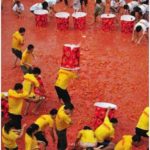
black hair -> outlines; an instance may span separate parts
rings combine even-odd
[[[87,126],[84,126],[83,129],[86,130],[92,130],[91,127]]]
[[[48,6],[48,2],[44,1],[42,4],[43,9],[46,9],[47,11]]]
[[[4,130],[6,133],[10,133],[8,132],[13,128],[15,128],[14,122],[12,121],[7,122],[4,126]]]
[[[32,124],[27,128],[26,133],[30,136],[32,136],[32,132],[33,133],[39,129],[39,126],[38,125],[33,123],[34,124]]]
[[[133,135],[135,136],[132,136],[132,141],[135,142],[140,142],[141,141],[141,137],[137,135]]]
[[[137,31],[135,32],[140,32],[142,29],[143,28],[139,25],[140,26],[137,26],[135,30]]]
[[[27,48],[29,51],[33,49],[34,47],[34,45],[30,44],[29,44]]]
[[[124,7],[124,9],[129,10],[129,8],[128,4],[125,4]]]
[[[136,12],[140,12],[142,10],[137,6],[135,7],[134,8],[135,13]]]
[[[87,147],[86,150],[94,150],[93,147]]]
[[[69,103],[65,104],[65,105],[64,109],[68,109],[73,110],[74,108],[73,104]]]
[[[23,89],[23,85],[20,83],[16,83],[14,87],[14,90],[19,90]]]
[[[58,109],[53,109],[48,113],[51,115],[56,115],[58,111],[56,110]]]
[[[100,4],[102,1],[100,0],[96,0],[96,3]]]
[[[19,29],[19,33],[23,33],[27,30],[23,27],[20,27]]]
[[[37,67],[34,67],[32,71],[33,74],[41,74],[41,69]]]
[[[118,123],[118,122],[117,118],[111,118],[110,121],[112,123]]]

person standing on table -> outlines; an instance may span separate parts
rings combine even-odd
[[[24,44],[24,37],[25,31],[26,31],[24,27],[20,27],[18,31],[15,32],[12,36],[12,52],[16,57],[15,64],[14,62],[14,67],[16,67],[16,65],[18,58],[21,59],[22,57],[22,47]]]
[[[70,80],[74,78],[77,78],[78,77],[76,73],[72,71],[63,69],[60,69],[58,73],[58,75],[57,79],[55,83],[55,89],[58,96],[60,103],[61,101],[62,100],[64,104],[70,103],[71,101],[70,95],[69,94],[67,90],[67,86],[68,86]]]
[[[40,150],[39,146],[37,145],[41,142],[37,140],[35,136],[35,135],[38,131],[39,130],[39,126],[33,123],[33,124],[30,125],[27,129],[25,135],[25,150]]]
[[[104,13],[105,13],[105,3],[102,2],[102,0],[96,0],[95,8],[94,13],[94,20],[96,23],[96,18]]]
[[[37,3],[31,6],[30,9],[30,10],[33,14],[35,10],[45,10],[49,11],[48,3],[45,1],[41,3]]]
[[[46,147],[48,144],[48,142],[46,138],[45,137],[45,132],[44,134],[45,128],[49,126],[50,128],[50,133],[53,140],[53,142],[55,142],[54,129],[54,121],[56,117],[57,113],[57,110],[56,109],[52,109],[49,114],[41,115],[34,123],[39,126],[39,130],[38,131],[35,135],[35,136],[37,140],[42,142],[44,146],[44,149],[46,149]]]
[[[69,125],[72,125],[72,121],[71,116],[73,112],[74,108],[74,106],[70,103],[65,105],[64,105],[59,108],[56,118],[56,131],[58,138],[57,149],[60,150],[66,150],[67,146],[67,128],[71,126]]]
[[[11,119],[14,123],[16,129],[21,130],[21,126],[22,114],[21,116],[24,99],[27,97],[27,94],[22,92],[23,90],[23,85],[20,83],[16,83],[14,87],[14,89],[10,89],[8,92],[8,110],[10,121]]]
[[[2,142],[4,145],[5,150],[18,150],[18,146],[16,142],[16,140],[22,137],[24,132],[24,130],[26,126],[26,124],[24,124],[22,129],[20,133],[21,134],[18,134],[17,129],[16,130],[15,125],[13,121],[10,121],[6,123],[2,129]]]
[[[135,129],[135,134],[141,138],[142,137],[147,137],[148,139],[148,135],[147,134],[149,130],[149,107],[146,107],[142,113],[139,119]]]
[[[37,114],[37,110],[40,106],[45,98],[43,100],[43,97],[35,94],[34,90],[35,86],[36,88],[40,88],[40,85],[37,79],[35,78],[41,74],[41,72],[40,68],[36,67],[34,67],[31,73],[28,73],[24,75],[23,88],[24,93],[27,93],[26,105],[24,114],[25,116],[28,112],[30,105],[31,101],[32,102],[36,103],[36,107],[34,108],[32,112],[35,114]]]
[[[140,138],[138,136],[134,135],[135,136],[129,135],[124,135],[121,140],[117,143],[114,149],[115,150],[132,150],[132,146],[135,145],[133,146],[138,146],[140,141]]]
[[[113,144],[112,139],[114,138],[116,123],[117,125],[118,121],[116,118],[112,118],[110,119],[109,120],[108,115],[110,108],[108,108],[104,121],[100,126],[96,128],[95,133],[96,138],[98,143],[97,146],[97,148],[100,148],[104,150],[114,150],[114,142]]]
[[[13,10],[15,14],[19,17],[21,16],[24,10],[24,6],[19,0],[17,1],[16,1],[13,7]]]
[[[84,148],[89,148],[89,147],[93,148],[97,145],[97,141],[93,130],[88,126],[83,126],[85,127],[81,130],[79,132],[77,136],[76,143],[75,141],[75,146],[79,145],[79,147]]]
[[[131,13],[135,10],[133,9],[139,5],[140,4],[136,1],[132,1],[124,5],[124,14],[133,14]]]
[[[141,41],[144,37],[145,35],[148,39],[148,35],[149,23],[147,20],[142,19],[137,23],[135,24],[132,35],[132,41],[138,44],[140,44]]]
[[[24,74],[31,72],[32,68],[32,58],[34,58],[33,52],[34,50],[34,46],[31,44],[29,44],[27,48],[23,53],[20,63],[21,70],[22,70]]]

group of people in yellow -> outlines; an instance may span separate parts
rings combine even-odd
[[[25,28],[21,27],[20,29],[13,34],[12,47],[12,52],[16,57],[15,66],[18,58],[20,59],[20,66],[24,74],[23,79],[24,79],[23,83],[16,83],[13,89],[8,90],[9,117],[9,121],[5,123],[2,129],[2,140],[5,150],[18,150],[17,139],[22,137],[25,129],[26,125],[21,126],[22,114],[22,110],[24,102],[26,103],[25,110],[24,114],[27,115],[29,108],[31,102],[35,102],[37,106],[33,109],[33,113],[36,113],[38,108],[42,103],[44,99],[42,96],[35,94],[34,89],[36,88],[40,88],[40,84],[37,78],[41,73],[41,69],[37,67],[33,67],[32,61],[34,46],[30,43],[27,48],[23,53],[22,48],[25,42],[24,40]],[[77,73],[69,70],[59,69],[58,76],[55,85],[55,89],[58,96],[59,100],[63,104],[58,110],[54,108],[47,114],[42,115],[36,120],[26,129],[25,134],[25,150],[39,150],[39,144],[41,145],[43,150],[46,150],[47,144],[48,146],[48,141],[46,137],[45,130],[48,126],[53,142],[55,142],[55,136],[54,131],[56,131],[58,141],[57,146],[58,150],[67,150],[67,130],[73,123],[71,118],[74,108],[73,104],[71,103],[71,99],[69,94],[67,90],[67,87],[71,79],[78,77]],[[79,149],[88,150],[101,150],[99,149],[108,150],[131,150],[133,145],[139,146],[137,145],[141,142],[141,137],[148,137],[149,123],[149,107],[146,107],[142,113],[135,129],[135,135],[124,135],[120,141],[116,145],[111,141],[114,139],[115,131],[115,127],[118,122],[119,121],[115,118],[108,119],[109,108],[107,111],[104,121],[94,132],[90,126],[86,126],[81,130],[79,132],[76,140],[74,149],[79,150]]]

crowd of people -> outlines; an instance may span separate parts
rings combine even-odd
[[[2,94],[1,98],[4,103],[2,110],[2,116],[4,121],[2,129],[2,141],[3,145],[6,150],[18,150],[17,139],[21,138],[25,132],[24,138],[25,140],[25,150],[31,150],[40,149],[39,146],[40,144],[41,149],[46,150],[50,139],[49,139],[45,133],[46,128],[49,128],[50,134],[54,143],[56,142],[55,136],[55,132],[57,136],[57,150],[67,150],[67,128],[68,128],[76,123],[72,121],[72,114],[74,110],[74,106],[72,103],[70,95],[67,89],[68,85],[71,80],[79,77],[77,71],[73,71],[64,69],[59,69],[57,78],[54,87],[61,107],[56,109],[56,108],[51,109],[48,114],[38,115],[38,108],[46,101],[46,94],[44,85],[41,76],[42,73],[40,67],[33,67],[32,61],[34,58],[34,44],[28,44],[27,48],[23,51],[23,47],[25,43],[24,37],[27,30],[23,27],[21,27],[12,35],[12,53],[15,55],[16,59],[14,63],[14,69],[18,60],[20,61],[20,68],[23,74],[23,83],[16,83],[13,88],[8,90],[8,97]],[[79,131],[73,149],[80,150],[127,150],[131,150],[133,145],[139,146],[143,137],[148,138],[149,134],[149,107],[146,107],[141,114],[135,128],[135,135],[124,135],[117,144],[112,141],[115,137],[115,128],[118,122],[118,118],[109,118],[108,114],[111,108],[108,108],[103,123],[96,128],[95,130],[90,127],[86,125],[83,125],[83,129]],[[110,5],[110,12],[117,14],[119,13],[135,15],[137,23],[134,26],[132,40],[138,43],[140,43],[142,39],[146,34],[148,38],[148,1],[146,0],[132,1],[127,3],[123,0],[111,0]],[[30,10],[33,14],[35,9],[46,9],[47,11],[55,13],[57,11],[53,8],[59,1],[55,0],[46,0],[31,6]],[[39,116],[34,120],[32,124],[28,126],[25,124],[22,125],[22,119],[23,115],[28,115],[29,108],[31,103],[35,103],[32,113]],[[96,17],[106,12],[105,11],[107,1],[96,0],[95,5],[94,18],[96,22]],[[85,11],[84,6],[87,7],[89,1],[85,0],[74,0],[72,6],[75,11]],[[16,15],[19,17],[23,14],[24,9],[24,5],[18,0],[14,0],[12,8]],[[69,5],[67,0],[63,0],[67,8]],[[22,113],[23,106],[25,103],[25,108],[23,114]],[[7,110],[5,103],[8,99],[8,103]],[[9,115],[4,115],[7,113]]]

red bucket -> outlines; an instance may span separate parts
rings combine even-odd
[[[46,27],[48,24],[48,11],[46,10],[36,10],[34,11],[35,17],[36,26],[41,27]]]
[[[125,15],[121,16],[121,31],[125,33],[132,33],[134,27],[135,17],[130,15]]]
[[[81,30],[85,29],[86,25],[86,13],[82,12],[76,12],[72,14],[74,25],[74,29],[78,29]]]
[[[60,30],[68,30],[69,28],[69,18],[70,14],[65,12],[60,12],[55,14],[57,23],[57,29]]]
[[[62,57],[61,68],[73,70],[75,70],[79,69],[80,63],[80,47],[79,45],[69,44],[65,44],[63,48],[63,55]]]

